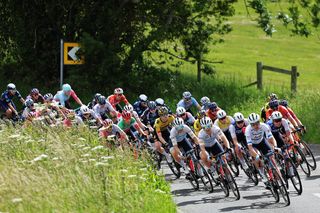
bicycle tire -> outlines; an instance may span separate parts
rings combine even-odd
[[[301,140],[300,142],[305,148],[305,150],[303,150],[306,157],[307,162],[312,170],[315,170],[317,166],[315,158],[312,151],[311,150],[309,146],[305,141]]]
[[[292,165],[293,171],[294,176],[290,177],[289,177],[291,181],[291,182],[298,194],[299,195],[301,195],[303,190],[302,183],[300,176],[294,164],[291,159],[287,159],[287,162],[285,162],[289,164],[287,166],[288,169],[290,165],[291,167]],[[298,180],[298,184],[295,184],[293,179],[296,178]],[[288,172],[287,173],[288,175]]]
[[[198,162],[198,166],[199,164],[200,166],[201,171],[202,169],[203,175],[204,176],[200,177],[201,181],[203,184],[205,189],[210,192],[213,192],[213,186],[212,181],[210,177],[204,167],[200,162]],[[207,183],[205,179],[205,177],[208,181]]]
[[[232,153],[231,154],[231,160],[227,160],[227,162],[232,172],[235,176],[236,177],[238,177],[240,172],[239,169],[239,164],[237,159],[234,153],[229,152],[231,153],[228,154]]]
[[[226,180],[223,178],[222,173],[221,175],[219,171],[218,173],[218,168],[216,171],[218,175],[218,176],[216,179],[213,174],[214,171],[211,171],[209,174],[214,182],[218,185],[219,185],[223,192],[224,192],[226,198],[227,197],[229,196],[229,190],[227,186]]]
[[[268,178],[268,180],[270,187],[271,194],[272,194],[274,198],[276,203],[278,203],[280,201],[280,197],[278,192],[277,185],[272,181],[271,180],[271,176],[270,178],[268,171],[267,173],[268,169],[268,168],[265,164],[264,168],[264,172]]]
[[[252,180],[255,186],[258,185],[259,181],[257,174],[257,171],[254,165],[248,158],[246,155],[247,154],[244,154],[244,158],[246,165],[247,163],[248,169],[249,170],[245,170],[242,168],[244,172],[248,177],[248,178]]]
[[[166,158],[166,161],[171,171],[176,177],[176,178],[180,178],[181,174],[180,168],[182,167],[180,166],[173,160],[170,164],[167,160]]]
[[[276,169],[272,169],[274,179],[275,183],[277,186],[279,191],[282,196],[283,200],[284,199],[286,206],[289,206],[290,204],[290,199],[289,194],[285,185],[281,177],[281,176]]]
[[[228,188],[232,190],[233,193],[236,198],[236,200],[239,200],[240,198],[240,193],[236,182],[233,176],[232,175],[231,171],[227,168],[229,167],[223,167],[224,171],[228,185]]]
[[[303,152],[300,147],[295,147],[300,156],[302,160],[302,161],[299,165],[302,170],[307,176],[307,177],[311,177],[310,176],[311,173],[309,164],[308,164],[305,156]],[[296,156],[296,153],[295,154]]]

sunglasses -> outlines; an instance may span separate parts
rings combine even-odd
[[[256,122],[251,124],[251,126],[258,126],[260,123],[260,121],[258,121]]]
[[[175,129],[179,130],[183,130],[184,129],[184,125],[180,125],[175,127],[177,128]]]
[[[282,119],[274,119],[273,121],[276,123],[278,123],[282,121]]]
[[[205,130],[207,130],[211,128],[213,126],[209,124],[201,127]]]
[[[184,100],[189,101],[192,99],[190,98],[184,98]]]
[[[238,121],[235,123],[240,124],[244,123],[244,121]]]
[[[187,114],[185,113],[181,114],[180,113],[179,117],[185,116]]]
[[[227,118],[225,117],[223,117],[218,120],[223,120]]]

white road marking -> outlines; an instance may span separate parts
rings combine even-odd
[[[313,193],[313,195],[319,198],[320,198],[320,193]]]

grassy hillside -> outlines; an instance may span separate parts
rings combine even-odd
[[[130,151],[121,152],[117,150],[104,149],[99,142],[96,132],[86,129],[71,129],[67,130],[59,129],[31,127],[24,129],[4,128],[0,129],[0,186],[0,212],[131,212],[175,212],[175,205],[172,200],[169,188],[163,177],[157,175],[148,165],[146,158],[135,160]]]

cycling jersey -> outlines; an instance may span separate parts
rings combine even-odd
[[[215,120],[214,125],[218,127],[224,132],[228,131],[229,130],[229,126],[235,123],[234,119],[230,116],[226,116],[226,121],[227,122],[223,123],[218,119]]]
[[[223,133],[219,127],[213,125],[211,128],[211,132],[210,135],[206,133],[206,131],[202,129],[199,133],[198,136],[200,140],[204,142],[205,146],[206,147],[210,147],[216,144],[217,143],[219,138]]]
[[[22,117],[26,119],[27,118],[30,116],[37,117],[38,115],[38,114],[35,109],[32,110],[28,108],[25,108],[22,113]]]
[[[199,105],[197,101],[194,97],[190,97],[192,98],[188,101],[184,101],[186,100],[182,99],[178,102],[177,107],[183,107],[187,110],[190,110],[192,106],[198,107],[197,106]]]
[[[264,140],[264,138],[265,138],[269,139],[273,137],[270,129],[268,125],[264,123],[260,123],[259,129],[257,130],[255,130],[250,124],[246,129],[245,134],[247,142],[248,145],[257,144],[258,144]]]
[[[206,115],[214,122],[217,118],[217,112],[221,109],[218,107],[215,111],[211,111],[209,108],[206,112]]]
[[[188,135],[192,138],[196,137],[195,136],[191,129],[186,125],[184,125],[184,128],[180,131],[179,132],[176,128],[172,128],[170,132],[170,138],[172,142],[173,145],[177,145],[178,143],[184,141],[182,140],[186,139],[187,135]]]
[[[2,93],[0,100],[0,109],[3,109],[5,111],[9,109],[9,105],[7,104],[11,103],[14,108],[16,108],[12,100],[15,96],[19,98],[20,100],[22,97],[21,95],[17,90],[14,95],[10,94],[8,90],[6,90],[6,91]]]
[[[79,99],[76,94],[73,90],[70,91],[70,95],[66,95],[63,90],[61,90],[57,92],[54,97],[54,100],[60,103],[60,105],[65,106],[66,106],[66,102],[70,99],[71,96],[74,100],[79,100]]]
[[[158,115],[155,110],[153,113],[149,110],[151,109],[146,109],[141,116],[142,122],[146,125],[154,126],[156,120],[158,117]]]
[[[290,131],[290,130],[287,120],[283,119],[282,118],[280,127],[276,127],[273,122],[271,118],[267,123],[268,124],[270,128],[272,133],[279,132],[283,134],[286,132]]]
[[[90,108],[89,113],[90,111],[90,115],[87,119],[79,110],[79,112],[76,116],[76,120],[77,124],[83,124],[83,121],[86,120],[97,119],[98,117],[96,113],[92,110]]]
[[[191,113],[190,112],[186,112],[185,115],[186,116],[179,116],[184,120],[185,124],[192,126],[194,124],[195,120],[195,119]]]
[[[120,121],[118,123],[119,128],[126,132],[129,131],[131,126],[132,126],[136,129],[140,128],[139,127],[138,124],[137,124],[135,119],[132,117],[129,123],[127,123],[122,119],[120,119]]]
[[[246,118],[244,121],[244,124],[242,128],[239,128],[236,123],[233,124],[229,126],[229,131],[231,135],[232,138],[236,138],[238,142],[242,142],[245,143],[246,141],[245,135],[244,132],[246,128],[249,124]]]
[[[44,99],[42,95],[40,94],[39,94],[37,99],[34,98],[30,95],[29,94],[26,98],[26,100],[30,99],[33,100],[34,103],[42,103],[43,104],[44,103]]]
[[[108,101],[105,102],[107,103],[103,105],[97,104],[93,107],[93,111],[100,117],[106,113],[115,112],[115,110],[112,106]]]
[[[109,136],[113,135],[118,136],[122,134],[126,134],[120,129],[120,127],[115,124],[112,124],[112,128],[111,131],[103,130],[100,129],[99,131],[99,135],[102,137],[107,138]]]
[[[136,101],[133,105],[134,110],[136,111],[139,116],[141,116],[143,113],[148,107],[146,106],[142,106],[141,101]]]
[[[196,135],[198,135],[201,129],[200,120],[201,119],[196,119],[193,125],[194,130]]]
[[[157,131],[155,132],[160,132],[164,131],[167,127],[169,127],[171,123],[172,123],[175,118],[173,115],[169,115],[166,122],[161,121],[160,117],[155,120],[155,122],[154,129]]]
[[[292,117],[295,121],[296,120],[299,119],[297,117],[291,108],[287,107],[286,109],[287,109],[289,113]]]
[[[279,111],[282,115],[283,118],[288,119],[291,117],[291,116],[288,111],[284,106],[280,105],[279,105],[277,110],[275,110],[271,109],[271,108],[266,111],[266,120],[269,120],[271,116],[271,114],[275,111]]]
[[[120,102],[124,102],[126,105],[129,104],[129,103],[125,96],[122,94],[121,96],[113,95],[108,96],[107,98],[108,102],[112,105],[112,107],[116,109],[116,105],[120,104]],[[120,97],[118,100],[117,97]]]

